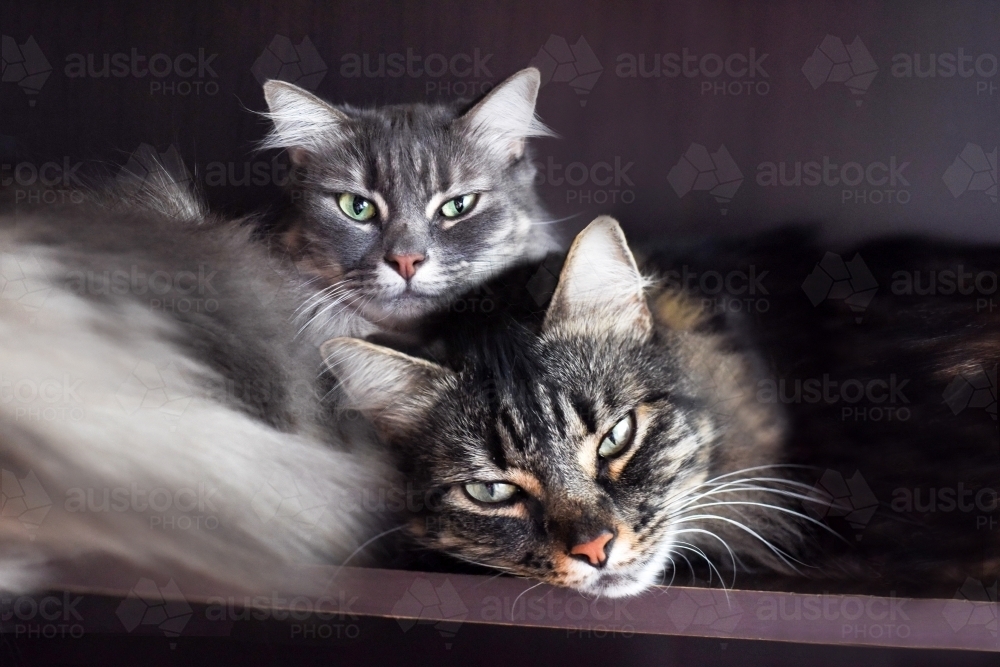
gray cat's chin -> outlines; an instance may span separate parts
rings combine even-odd
[[[360,309],[362,316],[371,322],[385,328],[395,328],[411,326],[417,321],[440,309],[443,297],[413,293],[411,290],[392,297],[371,299]]]

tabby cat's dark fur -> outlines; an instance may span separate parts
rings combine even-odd
[[[976,530],[975,516],[899,509],[900,489],[964,488],[987,489],[983,514],[997,518],[994,490],[1000,477],[1000,449],[990,413],[945,402],[956,376],[991,378],[995,411],[995,359],[1000,346],[1000,315],[953,296],[875,298],[858,325],[857,314],[828,303],[813,307],[801,286],[822,255],[807,236],[793,234],[735,244],[656,253],[645,264],[664,278],[655,289],[641,279],[614,221],[599,219],[576,239],[547,312],[520,300],[516,324],[494,317],[494,335],[464,337],[446,333],[446,368],[352,340],[329,343],[325,349],[350,398],[371,415],[427,503],[411,521],[416,540],[467,561],[597,594],[628,595],[692,569],[701,576],[747,568],[740,584],[950,596],[967,576],[990,579],[997,574],[997,531]],[[776,400],[766,390],[785,379],[881,380],[897,374],[911,415],[906,421],[846,421],[840,411],[855,404]],[[892,272],[943,269],[963,261],[967,271],[994,270],[996,249],[938,248],[898,239],[860,249],[880,284],[890,286]],[[685,267],[697,272],[765,271],[770,308],[753,316],[719,307],[712,295],[678,289],[667,271]],[[617,429],[629,439],[620,451],[604,445]],[[874,518],[856,470],[875,495]],[[852,480],[847,492],[837,488],[837,478]],[[489,329],[489,316],[467,328]],[[844,533],[851,544],[829,534],[829,527]],[[793,574],[798,583],[775,580]]]

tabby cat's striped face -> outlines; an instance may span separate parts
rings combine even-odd
[[[424,544],[467,561],[595,594],[618,596],[634,594],[659,581],[679,537],[694,531],[682,514],[691,491],[707,478],[716,428],[713,415],[687,373],[682,371],[670,332],[655,332],[639,275],[617,223],[601,217],[578,237],[567,259],[540,335],[507,331],[495,332],[454,371],[359,341],[336,339],[323,348],[349,399],[369,416],[396,450],[407,481],[436,502],[418,509],[410,528]]]
[[[643,341],[615,336],[599,339],[563,336],[522,341],[517,347],[507,340],[503,354],[491,355],[495,363],[475,364],[444,384],[424,422],[399,442],[408,478],[422,490],[437,490],[440,500],[413,520],[412,527],[423,543],[466,560],[593,594],[616,596],[634,594],[661,580],[677,535],[678,499],[707,476],[713,417],[678,382],[669,346],[658,340]]]

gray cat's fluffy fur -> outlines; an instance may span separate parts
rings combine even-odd
[[[403,105],[376,110],[335,107],[290,84],[270,82],[264,87],[274,127],[266,147],[286,149],[295,167],[294,210],[281,234],[254,237],[251,221],[212,220],[203,205],[163,172],[102,190],[86,205],[57,209],[16,207],[0,217],[0,272],[6,279],[0,301],[0,370],[14,392],[0,402],[0,449],[5,515],[0,521],[0,588],[43,586],[90,556],[165,573],[210,578],[232,588],[282,586],[300,561],[342,561],[373,533],[381,518],[360,512],[362,494],[394,483],[363,424],[342,419],[326,400],[318,345],[331,336],[405,333],[421,318],[511,264],[538,256],[555,247],[533,188],[534,171],[524,140],[547,133],[533,116],[539,73],[532,68],[516,74],[473,106]],[[349,220],[338,207],[338,193],[360,194],[379,204],[380,217],[368,225]],[[427,260],[411,281],[386,268],[392,252],[424,252]],[[479,204],[452,222],[439,211],[445,200],[479,192]],[[37,397],[64,381],[53,405]]]

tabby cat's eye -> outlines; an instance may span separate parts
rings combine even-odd
[[[470,483],[465,485],[465,491],[472,498],[477,501],[490,504],[503,502],[509,500],[517,493],[518,489],[517,485],[499,482],[487,482],[485,483]]]
[[[626,417],[620,420],[605,436],[598,447],[598,455],[605,459],[612,458],[625,450],[631,443],[634,438],[635,432],[635,419],[633,413],[629,413]]]
[[[375,204],[371,201],[358,195],[347,193],[337,195],[337,201],[340,208],[347,216],[356,221],[365,222],[370,220],[376,215],[377,211]]]
[[[443,205],[440,210],[442,215],[448,218],[454,218],[469,212],[475,205],[478,199],[478,194],[466,194],[450,200]]]

